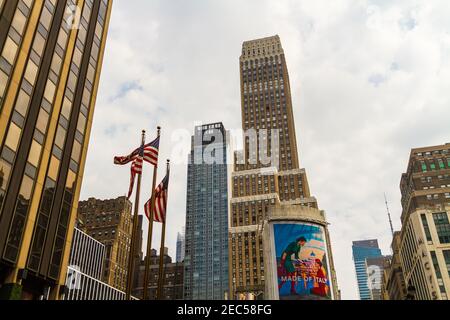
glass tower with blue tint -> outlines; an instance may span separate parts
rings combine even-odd
[[[227,133],[221,122],[202,126],[197,126],[192,141],[188,167],[186,220],[185,233],[184,282],[184,297],[188,300],[224,300],[228,290],[228,192],[227,143]]]
[[[360,300],[371,300],[371,293],[368,284],[367,268],[366,263],[366,259],[369,258],[381,257],[382,255],[381,251],[378,245],[378,240],[374,239],[368,240],[354,241],[352,247],[353,255],[353,259],[355,267],[357,280],[358,284],[358,289]]]

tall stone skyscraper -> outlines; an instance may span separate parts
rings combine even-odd
[[[133,227],[132,204],[125,196],[114,199],[103,200],[92,198],[85,201],[80,201],[78,205],[78,218],[83,222],[85,232],[93,238],[105,245],[106,250],[105,254],[102,280],[111,286],[120,290],[126,291],[130,245],[131,245],[131,235]],[[137,242],[138,242],[134,256],[136,263],[140,264],[142,253],[140,253],[142,242],[142,215],[137,218],[141,222],[138,228]]]
[[[261,235],[261,226],[268,213],[270,207],[278,205],[298,205],[317,208],[317,201],[310,193],[305,170],[300,168],[298,154],[289,77],[285,56],[279,36],[265,38],[244,42],[240,59],[241,100],[242,126],[245,134],[244,145],[244,152],[235,154],[235,167],[232,176],[232,189],[230,229],[230,288],[231,298],[242,298],[249,295],[260,298],[264,291],[264,262]],[[261,156],[272,154],[272,162]],[[278,146],[271,144],[267,141],[277,142]],[[256,130],[256,135],[250,133]]]
[[[225,298],[228,288],[228,208],[229,198],[228,194],[229,174],[227,160],[228,156],[228,134],[222,123],[214,123],[196,127],[192,141],[188,167],[185,237],[184,278],[184,297],[188,300],[221,300]]]
[[[107,0],[9,0],[0,2],[0,210],[0,298],[13,299],[60,298],[65,282],[71,244],[77,212],[77,207],[90,135],[112,3]]]

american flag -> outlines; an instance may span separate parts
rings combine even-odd
[[[136,160],[137,158],[143,158],[147,162],[157,166],[159,149],[160,137],[158,136],[155,140],[145,145],[134,150],[130,155],[126,156],[122,156],[114,157],[114,163],[117,165],[124,165]],[[141,161],[138,161],[141,166],[141,172],[142,170],[142,159],[138,159]]]
[[[155,191],[155,204],[154,208],[153,221],[157,222],[164,223],[166,218],[166,214],[168,194],[169,174],[170,173],[168,170],[167,174]],[[144,209],[146,215],[150,220],[151,202],[152,198],[145,204]]]
[[[125,165],[132,161],[131,169],[130,184],[128,194],[129,199],[133,191],[134,183],[136,174],[142,174],[143,161],[145,161],[156,166],[158,162],[158,158],[160,137],[158,136],[155,140],[148,144],[142,146],[133,151],[130,155],[122,157],[114,157],[114,163],[118,165]]]

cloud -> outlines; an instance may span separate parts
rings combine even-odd
[[[111,198],[126,194],[130,169],[112,165],[113,156],[127,153],[139,144],[141,129],[147,129],[148,141],[154,137],[157,124],[162,126],[161,156],[164,160],[172,155],[172,134],[181,130],[192,133],[195,124],[222,121],[228,129],[241,128],[239,74],[239,57],[243,41],[276,34],[280,35],[286,55],[289,69],[301,166],[306,168],[311,190],[328,216],[338,280],[344,299],[357,298],[356,280],[351,254],[351,241],[367,238],[378,238],[385,254],[390,254],[390,234],[383,194],[387,193],[396,229],[400,227],[399,217],[401,212],[399,184],[401,173],[406,169],[410,148],[448,142],[450,130],[448,124],[450,98],[447,92],[450,78],[450,23],[447,3],[443,1],[283,1],[255,0],[249,1],[115,0],[82,191],[82,200],[90,197]],[[178,164],[172,167],[167,239],[173,257],[177,232],[184,225],[186,194],[186,165]],[[150,193],[152,170],[147,166],[143,179],[143,197],[141,207]],[[159,230],[157,226],[152,245],[159,248]],[[159,178],[163,176],[165,168],[159,168]],[[185,147],[189,151],[189,139]]]

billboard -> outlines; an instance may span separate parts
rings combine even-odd
[[[281,223],[273,223],[273,240],[275,256],[276,264],[275,270],[278,287],[279,300],[332,300],[332,289],[331,280],[329,274],[329,266],[327,252],[327,246],[324,228],[322,226],[303,222],[297,222]]]

